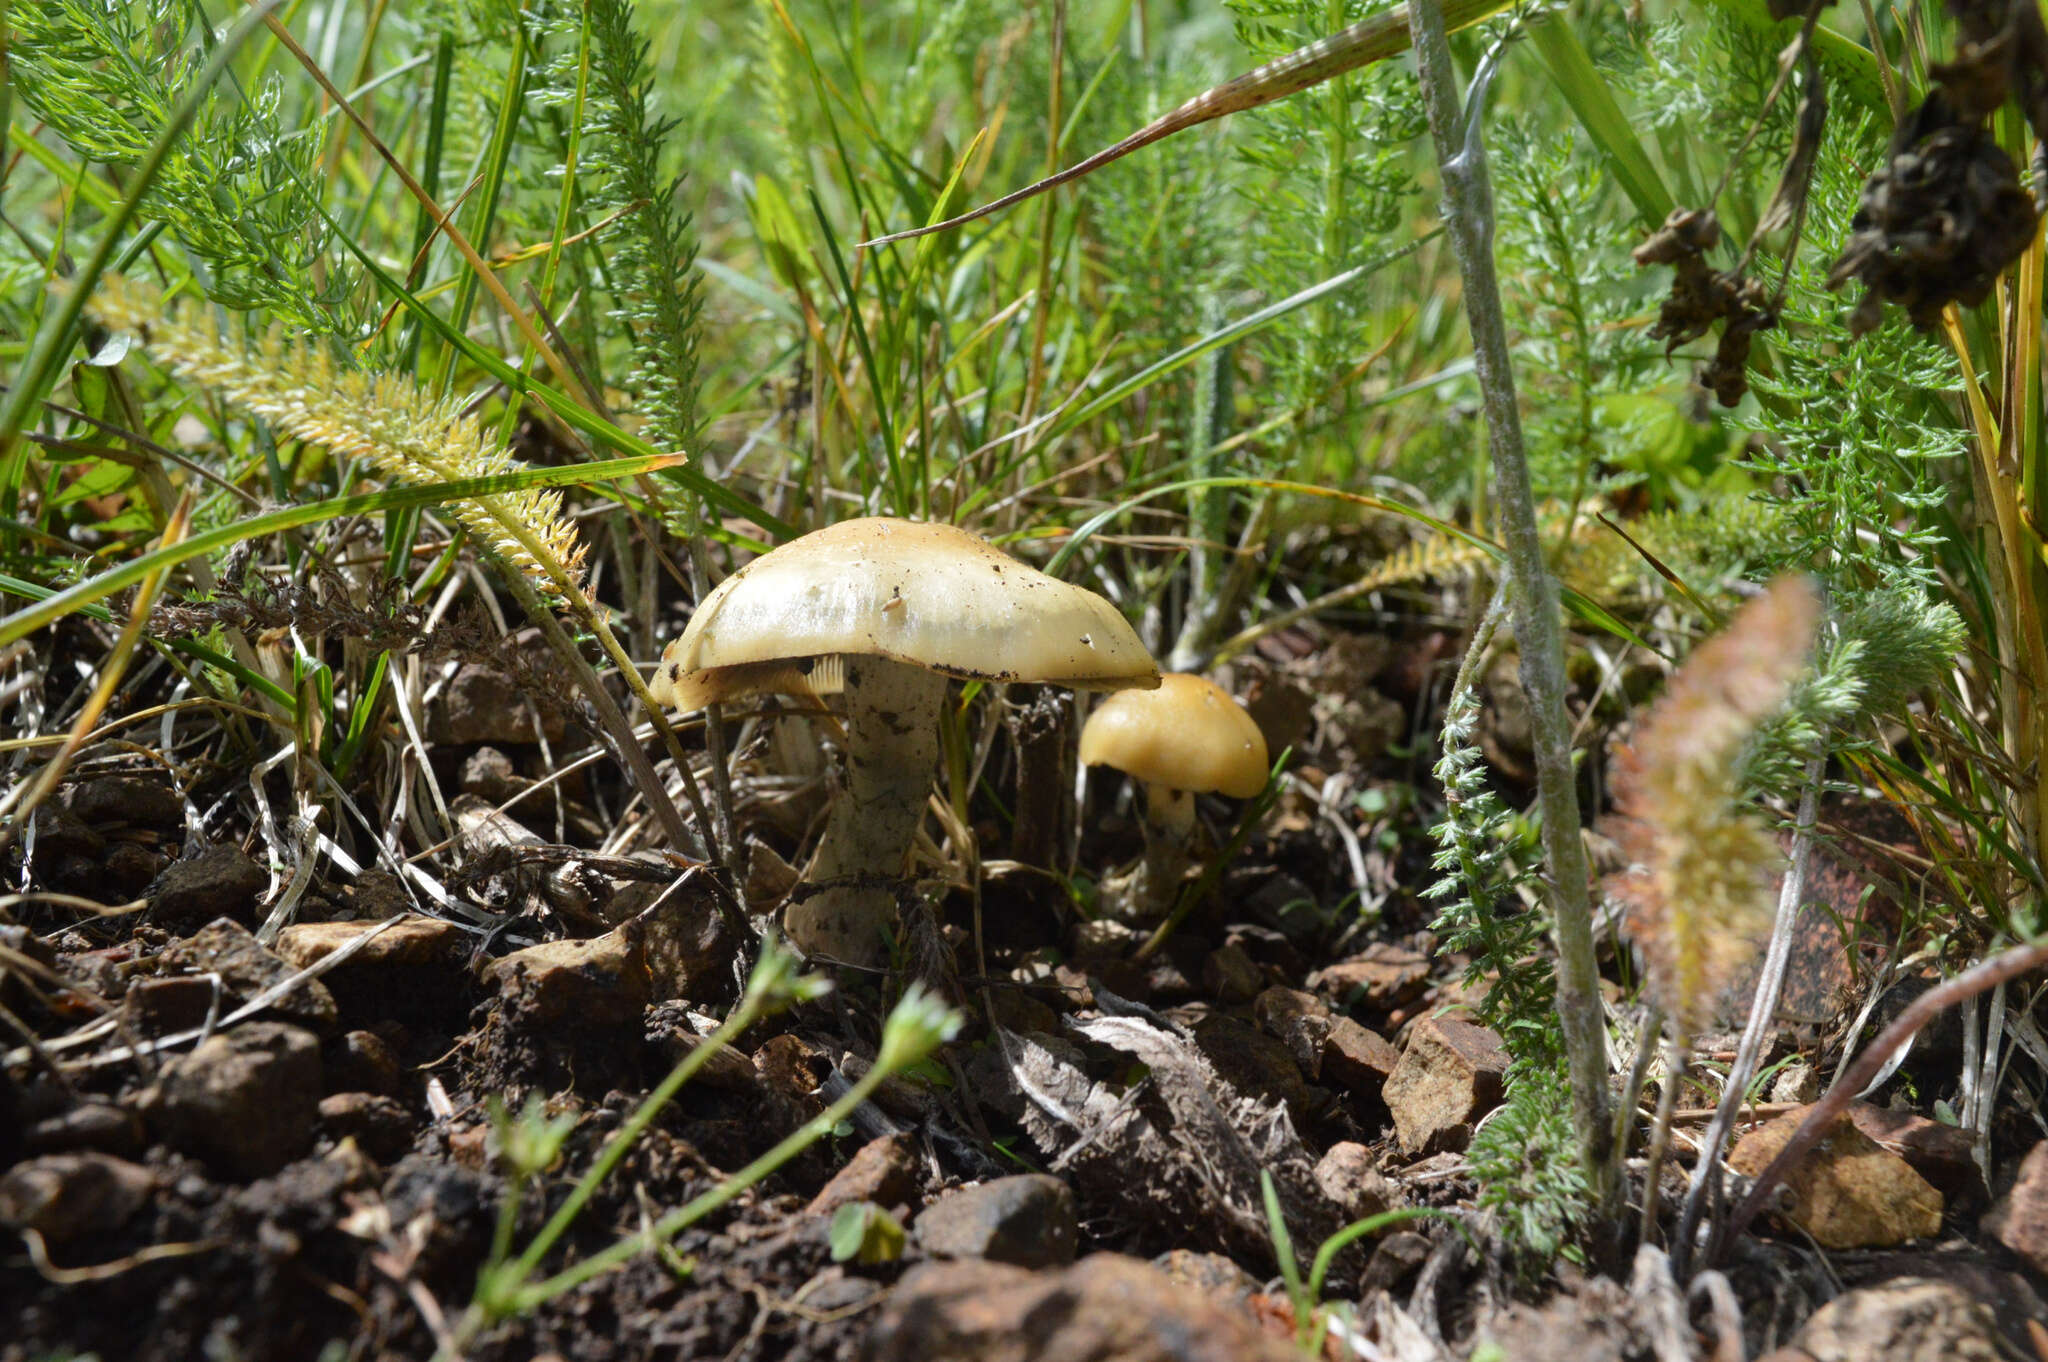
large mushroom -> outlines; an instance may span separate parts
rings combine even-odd
[[[854,964],[875,964],[883,955],[882,930],[895,919],[894,881],[902,876],[929,793],[939,745],[939,715],[949,677],[1103,690],[1159,685],[1158,668],[1130,626],[1108,600],[1026,566],[958,527],[886,518],[849,520],[793,540],[741,568],[704,599],[680,638],[668,645],[648,687],[657,700],[684,711],[753,693],[844,694],[845,773],[806,879],[819,887],[790,906],[784,928],[797,948]]]
[[[1145,857],[1129,874],[1105,883],[1105,899],[1125,916],[1155,918],[1170,908],[1187,870],[1197,794],[1216,793],[1242,799],[1259,795],[1269,777],[1268,749],[1260,728],[1226,691],[1204,677],[1170,672],[1155,690],[1122,692],[1101,703],[1083,727],[1079,757],[1084,766],[1108,765],[1138,780],[1145,790]]]

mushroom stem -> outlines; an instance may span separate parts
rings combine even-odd
[[[901,877],[928,798],[939,747],[938,722],[948,679],[923,667],[874,656],[849,656],[845,658],[845,785],[832,807],[807,879],[825,887],[789,907],[785,924],[790,941],[808,955],[824,955],[850,964],[873,965],[884,959],[883,931],[896,919],[896,896],[892,886],[871,881]],[[866,882],[836,884],[851,878]]]
[[[1137,899],[1149,920],[1164,915],[1172,906],[1190,863],[1189,847],[1195,822],[1195,800],[1190,792],[1150,781],[1144,783],[1146,806],[1144,823],[1145,853]]]

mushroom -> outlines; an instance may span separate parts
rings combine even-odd
[[[1118,883],[1105,882],[1105,898],[1120,899],[1138,916],[1154,919],[1170,908],[1189,864],[1195,793],[1218,793],[1243,800],[1261,793],[1269,774],[1268,750],[1260,728],[1226,691],[1202,676],[1169,672],[1154,691],[1126,691],[1110,697],[1086,720],[1080,740],[1080,761],[1086,766],[1108,765],[1142,782],[1145,792],[1145,854],[1138,866]]]
[[[939,744],[939,715],[949,677],[1103,690],[1159,685],[1158,667],[1123,616],[1100,595],[1033,570],[959,527],[886,518],[849,520],[795,539],[746,565],[706,596],[681,636],[666,648],[648,687],[657,700],[684,711],[758,692],[844,695],[845,773],[807,877],[818,888],[788,908],[784,929],[798,949],[855,964],[874,964],[883,957],[882,930],[894,920],[895,880],[902,876],[931,785]]]

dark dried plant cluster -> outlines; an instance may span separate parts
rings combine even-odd
[[[2038,226],[2041,208],[1989,127],[1992,118],[2011,98],[2043,144],[2048,142],[2048,33],[2034,0],[1947,0],[1960,32],[1953,61],[1932,67],[1936,88],[1897,128],[1884,164],[1866,181],[1848,239],[1828,275],[1830,289],[1858,280],[1865,288],[1848,321],[1852,335],[1861,336],[1880,325],[1886,303],[1903,306],[1916,327],[1931,328],[1949,303],[1975,305],[1988,296],[1997,277],[2026,249]],[[1758,242],[1754,238],[1735,267],[1717,272],[1705,258],[1719,243],[1719,226],[1711,209],[1678,208],[1633,254],[1638,265],[1671,264],[1676,274],[1651,335],[1667,342],[1667,353],[1722,323],[1720,344],[1697,377],[1724,406],[1734,406],[1747,390],[1746,367],[1754,335],[1776,324],[1784,282],[1772,293],[1744,273]],[[1793,151],[1757,235],[1791,225],[1793,235],[1783,254],[1791,260],[1826,117],[1826,100],[1812,46],[1814,20],[1834,0],[1770,0],[1773,17],[1807,20],[1786,68],[1803,71],[1807,93],[1800,110]]]
[[[1895,132],[1886,163],[1866,182],[1848,242],[1829,274],[1830,288],[1858,279],[1866,290],[1849,317],[1852,334],[1862,335],[1880,324],[1885,303],[1903,306],[1916,327],[1931,328],[1950,302],[1973,306],[1988,296],[1998,275],[2026,249],[2037,228],[2040,208],[2022,184],[2018,169],[1990,130],[1990,119],[2012,98],[2038,137],[2048,136],[2048,36],[2034,0],[1949,0],[1947,8],[1960,30],[1954,58],[1931,69],[1937,87]]]
[[[403,581],[381,578],[367,584],[356,583],[329,567],[304,580],[274,583],[252,577],[240,587],[223,583],[206,598],[159,605],[151,615],[150,633],[161,640],[205,635],[218,626],[257,638],[288,631],[303,639],[357,641],[374,651],[477,664],[508,675],[519,694],[532,700],[545,713],[589,721],[567,668],[548,647],[512,646],[480,603],[464,602],[430,627],[426,607],[408,598]]]
[[[1714,357],[1700,369],[1699,380],[1723,406],[1734,407],[1747,390],[1746,367],[1754,335],[1776,324],[1776,306],[1760,282],[1747,276],[1740,267],[1718,272],[1707,263],[1707,253],[1721,240],[1717,217],[1709,210],[1678,208],[1632,255],[1638,265],[1670,264],[1675,268],[1672,287],[1649,334],[1666,342],[1666,353],[1705,334],[1717,321],[1724,324]]]

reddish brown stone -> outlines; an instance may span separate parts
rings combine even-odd
[[[1983,1228],[2039,1272],[2048,1274],[2048,1139],[2036,1144],[2021,1163],[2014,1185],[1984,1218]]]
[[[1431,963],[1425,955],[1407,947],[1381,942],[1361,953],[1324,968],[1310,977],[1310,985],[1333,997],[1339,1006],[1384,1012],[1419,998],[1427,985]]]
[[[919,1198],[913,1138],[905,1132],[876,1138],[863,1146],[808,1204],[807,1213],[827,1216],[844,1205],[865,1200],[886,1208],[917,1205]]]
[[[1897,1111],[1862,1102],[1851,1103],[1848,1114],[1858,1130],[1883,1147],[1901,1156],[1951,1202],[1972,1192],[1984,1194],[1983,1178],[1974,1160],[1975,1135],[1959,1127],[1944,1124],[1911,1112]]]
[[[1399,1065],[1401,1052],[1379,1034],[1346,1017],[1331,1018],[1322,1053],[1322,1071],[1327,1081],[1355,1095],[1378,1096]]]
[[[1464,1148],[1470,1139],[1472,1124],[1501,1101],[1508,1058],[1498,1037],[1486,1028],[1444,1017],[1427,1017],[1415,1024],[1399,1063],[1381,1092],[1393,1116],[1400,1145],[1409,1154],[1429,1154]]]
[[[930,1264],[913,1269],[888,1296],[860,1355],[865,1362],[1156,1362],[1298,1362],[1300,1354],[1283,1341],[1265,1337],[1250,1319],[1207,1295],[1174,1284],[1164,1273],[1134,1258],[1097,1253],[1060,1272],[1033,1272],[1008,1265],[975,1260]]]

